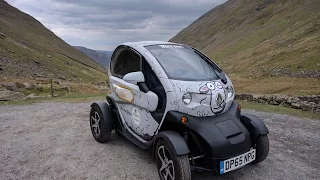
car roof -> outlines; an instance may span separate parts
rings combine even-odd
[[[175,43],[163,41],[140,41],[136,42],[126,42],[121,45],[131,46],[132,47],[137,46],[142,47],[150,45],[163,44],[177,44],[179,43]]]

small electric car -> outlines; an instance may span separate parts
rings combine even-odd
[[[269,150],[268,129],[262,121],[254,116],[241,114],[241,109],[239,105],[234,99],[235,94],[233,84],[219,66],[199,51],[186,45],[166,42],[130,42],[119,45],[115,50],[112,56],[108,73],[111,92],[106,98],[106,102],[96,102],[91,104],[90,121],[90,126],[94,139],[102,144],[110,139],[111,131],[115,130],[117,134],[125,137],[143,149],[151,149],[153,158],[156,162],[160,179],[191,179],[191,170],[207,170],[222,174],[240,168],[249,163],[256,164],[266,159]]]

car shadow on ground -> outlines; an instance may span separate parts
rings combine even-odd
[[[125,138],[126,137],[121,137],[115,133],[112,133],[111,141],[107,143],[115,146],[119,146],[127,148],[127,152],[128,151],[136,152],[133,154],[138,156],[136,158],[142,159],[144,163],[149,164],[153,166],[155,166],[155,161],[152,160],[152,153],[151,149],[147,150],[143,150],[133,143]],[[200,172],[198,171],[193,171],[192,174],[192,179],[195,180],[218,179],[216,180],[233,179],[238,179],[242,177],[247,173],[254,173],[254,169],[258,168],[257,166],[249,165],[246,166],[242,168],[226,174],[220,175],[213,172],[207,171]],[[153,173],[157,173],[156,171]]]

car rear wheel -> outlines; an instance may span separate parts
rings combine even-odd
[[[266,135],[259,135],[256,141],[256,143],[254,147],[256,150],[256,158],[252,163],[252,164],[256,164],[261,162],[265,160],[268,155],[269,151],[269,143],[268,136]]]
[[[93,106],[90,113],[90,125],[91,131],[93,136],[97,142],[103,143],[107,142],[110,138],[111,134],[111,131],[107,131],[106,123],[104,122],[104,118],[102,113],[99,107],[97,106]]]
[[[157,144],[156,149],[156,160],[158,172],[161,180],[191,180],[191,175],[190,164],[189,160],[188,155],[183,155],[179,156],[174,153],[163,139],[160,139]]]

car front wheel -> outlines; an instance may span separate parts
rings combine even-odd
[[[256,150],[256,158],[252,163],[252,164],[256,164],[261,162],[265,160],[268,155],[269,151],[269,143],[268,136],[266,135],[259,135],[256,141],[256,143],[254,147]]]
[[[99,107],[95,106],[93,106],[90,113],[90,126],[92,134],[96,141],[103,143],[107,142],[110,138],[111,134],[111,131],[107,131],[107,125],[105,121],[102,113]]]
[[[160,139],[157,144],[156,149],[156,160],[158,172],[161,180],[191,180],[191,175],[190,164],[189,160],[188,155],[182,155],[180,156],[176,155],[163,139]]]

